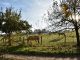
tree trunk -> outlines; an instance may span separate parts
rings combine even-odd
[[[8,36],[8,45],[11,46],[11,33],[9,33]]]
[[[77,41],[77,46],[79,46],[80,48],[80,44],[79,35],[77,23],[77,21],[74,26],[75,26],[75,29]]]

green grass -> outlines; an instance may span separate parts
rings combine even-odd
[[[66,41],[65,43],[65,39],[63,35],[60,35],[60,37],[57,33],[53,34],[43,34],[39,35],[42,36],[42,44],[38,44],[37,42],[33,41],[30,42],[33,44],[28,45],[26,40],[25,40],[25,44],[22,43],[23,39],[20,39],[19,41],[19,37],[23,37],[21,38],[25,37],[25,39],[28,37],[25,35],[16,35],[12,36],[13,40],[12,38],[12,46],[6,47],[4,51],[3,49],[3,51],[11,53],[15,53],[19,54],[17,53],[22,54],[33,54],[31,53],[36,54],[48,54],[46,55],[51,54],[63,54],[61,55],[66,54],[79,54],[80,53],[76,45],[76,41],[75,32],[67,32],[65,33],[66,35]]]

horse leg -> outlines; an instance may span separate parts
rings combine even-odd
[[[39,40],[38,39],[34,40],[38,43],[39,43]]]

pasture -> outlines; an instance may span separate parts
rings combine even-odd
[[[23,36],[23,34],[13,35],[12,35],[11,39],[12,37],[12,44],[11,42],[12,45],[11,46],[7,46],[7,40],[5,40],[4,44],[2,40],[0,40],[0,43],[1,49],[5,49],[3,51],[12,53],[27,54],[39,54],[46,53],[50,54],[48,53],[55,54],[53,53],[59,54],[57,53],[66,54],[73,54],[74,53],[75,54],[80,52],[77,50],[76,41],[75,32],[67,32],[65,33],[66,37],[66,41],[65,42],[65,37],[62,35],[60,35],[56,33],[46,34],[45,34],[36,35],[41,37],[42,35],[42,44],[40,43],[38,43],[35,41],[34,40],[32,41],[28,44],[26,39],[27,39],[28,36],[24,34]],[[31,36],[35,36],[35,34],[31,34]]]

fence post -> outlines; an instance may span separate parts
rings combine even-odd
[[[25,44],[24,37],[23,38],[23,44]]]
[[[42,35],[41,37],[41,45],[42,43]]]

